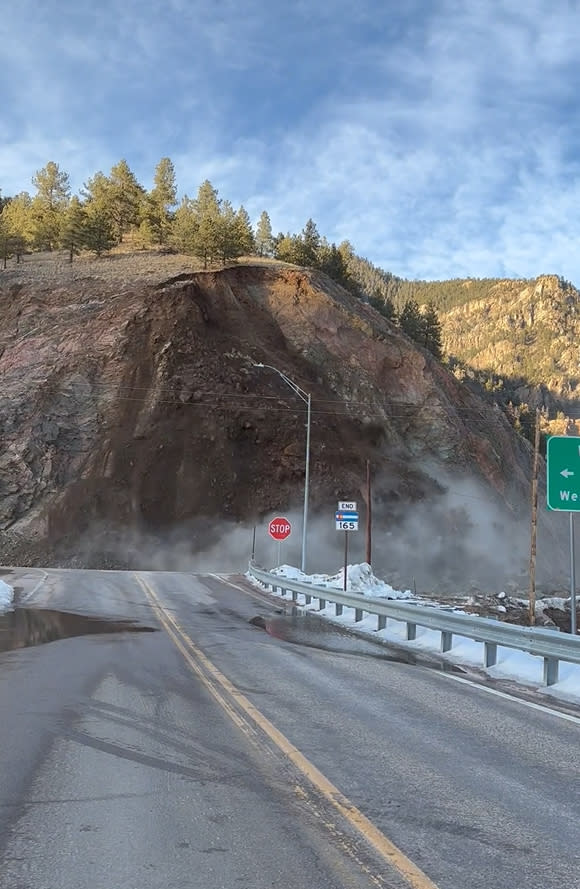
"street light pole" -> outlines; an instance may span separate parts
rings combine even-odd
[[[309,497],[310,452],[311,413],[311,393],[307,394],[307,421],[306,444],[305,471],[304,505],[303,512],[302,547],[301,568],[302,574],[306,573],[307,532]]]
[[[276,367],[260,363],[254,363],[253,367],[274,370],[294,392],[307,406],[306,444],[305,465],[305,478],[302,537],[301,572],[306,573],[307,533],[309,494],[310,456],[311,414],[311,394],[306,392]]]

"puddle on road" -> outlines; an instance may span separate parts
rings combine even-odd
[[[343,654],[373,658],[386,661],[414,665],[419,664],[450,672],[465,673],[463,669],[453,664],[434,658],[430,658],[428,654],[409,652],[401,648],[394,647],[390,649],[378,644],[353,635],[348,630],[310,614],[306,613],[293,615],[258,616],[251,619],[250,623],[263,629],[271,636],[296,645],[313,648],[338,654]]]
[[[155,632],[155,628],[141,625],[129,620],[110,620],[59,611],[16,607],[13,611],[0,614],[0,652],[9,651],[47,643],[61,639],[98,634]]]

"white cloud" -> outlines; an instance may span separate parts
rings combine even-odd
[[[49,0],[40,13],[32,0],[24,0],[0,26],[9,83],[0,154],[0,185],[5,193],[30,187],[31,174],[51,158],[70,171],[74,186],[124,156],[147,185],[159,156],[172,156],[182,190],[192,194],[204,178],[210,178],[224,197],[246,205],[253,216],[268,208],[275,230],[299,230],[311,215],[323,233],[336,240],[349,239],[362,254],[398,274],[414,277],[510,274],[526,277],[552,270],[580,283],[580,264],[573,247],[579,241],[580,129],[576,91],[580,66],[577,50],[580,27],[578,0],[531,0],[518,6],[511,0],[420,0],[379,10],[370,0],[354,5],[338,0],[328,6],[266,4],[260,0],[210,2],[206,0],[89,5],[81,0],[67,17],[59,0]]]

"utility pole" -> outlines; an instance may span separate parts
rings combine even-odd
[[[575,636],[577,631],[576,622],[576,582],[575,559],[575,547],[574,512],[570,511],[569,516],[569,535],[570,557],[570,610],[571,614],[570,621],[570,633]],[[578,429],[575,421],[568,417],[565,433],[567,435],[574,436],[578,436]]]
[[[366,464],[366,504],[367,508],[366,513],[366,561],[371,567],[372,549],[372,513],[371,490],[371,483],[370,460],[367,459]]]
[[[309,496],[310,458],[311,420],[311,394],[307,392],[307,398],[306,402],[307,406],[306,443],[305,460],[305,479],[304,490],[303,513],[302,539],[301,568],[302,574],[306,573],[307,544],[308,540],[307,533],[308,518]],[[300,397],[304,396],[296,390]]]
[[[535,626],[536,584],[536,551],[537,527],[538,483],[539,451],[540,447],[540,409],[536,408],[535,425],[534,450],[532,476],[531,499],[531,534],[530,557],[529,573],[530,577],[529,600],[529,622],[530,626]]]

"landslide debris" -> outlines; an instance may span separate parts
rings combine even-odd
[[[466,570],[461,546],[469,528],[479,534],[485,513],[485,531],[505,536],[505,527],[492,529],[501,514],[514,538],[521,536],[520,511],[528,495],[531,449],[498,411],[467,390],[435,360],[380,315],[320,273],[273,263],[242,264],[218,270],[191,271],[171,257],[149,256],[129,275],[128,261],[79,265],[73,272],[36,277],[27,262],[0,279],[0,524],[4,562],[135,566],[132,541],[146,534],[157,540],[178,528],[193,552],[207,545],[221,521],[250,524],[275,511],[301,507],[304,464],[304,406],[275,373],[254,368],[255,362],[276,366],[312,394],[312,513],[327,517],[339,497],[357,497],[363,503],[366,460],[373,466],[375,513],[377,558],[415,562],[414,576],[433,575],[442,583]],[[426,533],[406,525],[409,505],[421,504]],[[403,557],[400,542],[387,536],[406,526],[409,552]],[[450,479],[458,499],[449,501]],[[469,566],[477,574],[477,558]]]

